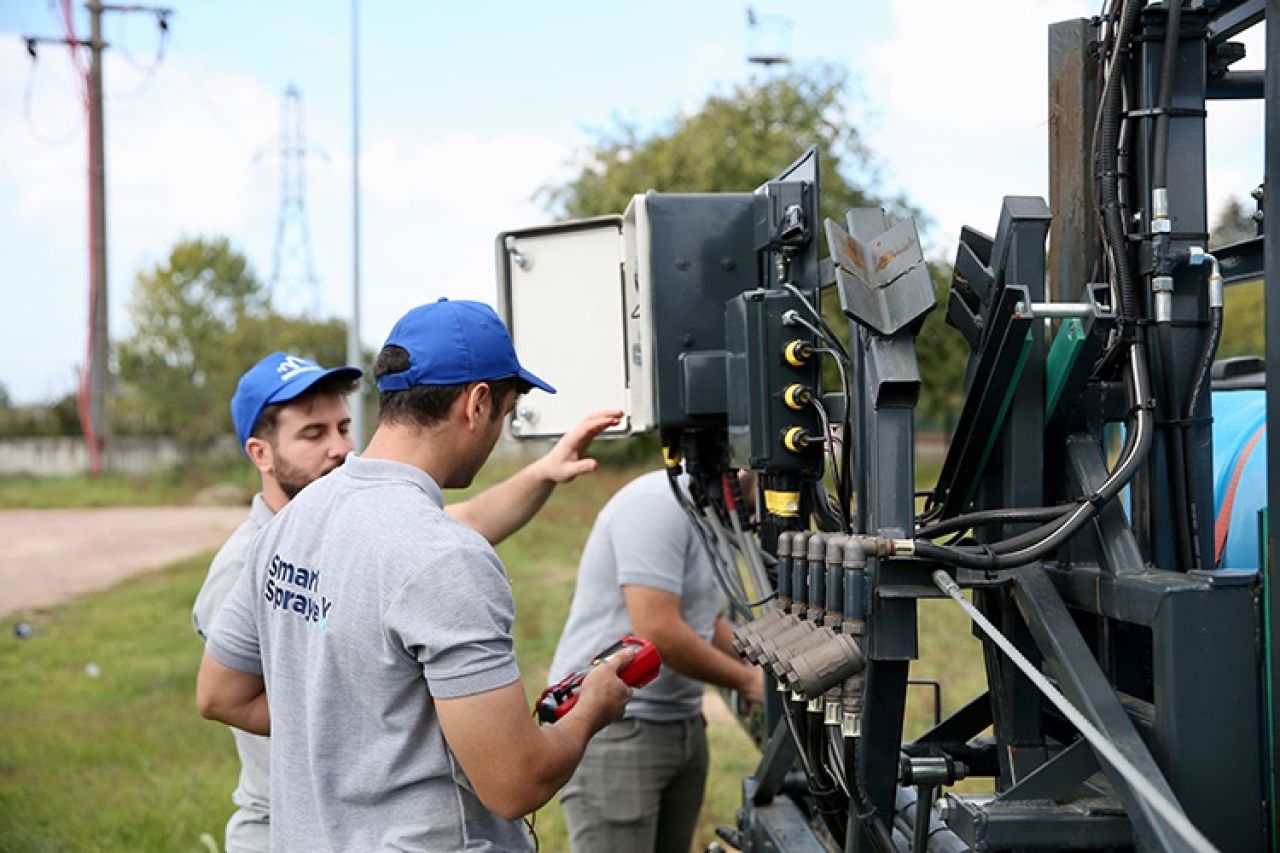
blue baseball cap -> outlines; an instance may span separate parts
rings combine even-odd
[[[242,450],[250,437],[263,409],[268,405],[290,401],[305,393],[319,381],[331,376],[340,376],[357,381],[362,375],[362,370],[351,366],[324,368],[312,360],[278,351],[265,357],[241,376],[230,404],[232,417]]]
[[[452,385],[517,377],[549,393],[556,393],[553,387],[521,366],[518,360],[508,331],[496,312],[483,302],[441,299],[437,302],[422,305],[410,310],[396,323],[386,341],[387,346],[398,346],[408,351],[410,366],[405,370],[377,378],[379,391],[398,391],[421,385]]]

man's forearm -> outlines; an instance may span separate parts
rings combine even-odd
[[[266,691],[261,676],[244,673],[223,665],[206,652],[203,656],[197,682],[197,709],[204,718],[218,721],[254,734],[270,735],[270,717]]]
[[[677,624],[665,625],[652,636],[646,637],[657,646],[665,664],[684,676],[718,686],[737,690],[742,688],[747,674],[746,665],[734,654],[725,652],[705,640],[686,623],[681,620]]]
[[[506,480],[485,490],[469,499],[446,507],[446,511],[453,517],[476,530],[492,544],[496,545],[525,525],[543,506],[557,484],[542,473],[541,466],[536,462],[525,467]]]
[[[733,646],[733,631],[732,626],[728,619],[722,614],[717,617],[714,625],[712,641],[712,645],[721,652],[735,659],[740,657]]]
[[[267,695],[264,691],[247,705],[239,707],[233,715],[233,719],[223,719],[224,723],[252,734],[270,736],[270,718]]]
[[[544,742],[543,756],[544,760],[538,778],[539,787],[538,798],[544,802],[548,800],[567,783],[579,764],[588,743],[598,728],[598,724],[582,715],[572,713],[550,726],[541,726],[538,731]]]
[[[467,500],[445,508],[451,515],[479,532],[492,544],[496,545],[521,528],[540,510],[557,484],[566,483],[595,469],[596,462],[585,455],[590,445],[602,431],[619,423],[623,415],[622,410],[600,410],[589,414],[558,441],[548,453],[505,481]]]
[[[616,677],[617,668],[623,661],[603,663],[588,674],[576,707],[554,725],[538,727],[531,717],[522,683],[518,680],[504,687],[471,696],[436,700],[436,709],[444,736],[485,806],[504,818],[515,819],[542,806],[568,781],[582,756],[589,738],[610,720],[620,717],[631,691]]]

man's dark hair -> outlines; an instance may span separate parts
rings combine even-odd
[[[400,423],[429,428],[444,419],[452,405],[471,383],[443,385],[416,385],[404,390],[384,391],[379,394],[379,423]],[[490,386],[492,398],[490,417],[494,422],[501,416],[504,402],[512,394],[517,396],[527,393],[533,386],[521,378],[514,376],[485,381]],[[375,379],[409,370],[410,362],[408,351],[398,345],[387,345],[379,353],[373,366]]]
[[[287,401],[270,404],[264,407],[253,428],[251,435],[274,444],[279,414],[286,406],[292,406],[300,403],[305,404],[317,397],[336,394],[345,397],[357,391],[361,381],[340,373],[327,376],[317,381],[303,393]]]

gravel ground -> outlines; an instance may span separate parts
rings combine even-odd
[[[47,607],[112,585],[123,579],[166,566],[178,560],[218,548],[247,515],[246,507],[158,507],[134,508],[0,511],[0,614],[0,619],[20,610]]]

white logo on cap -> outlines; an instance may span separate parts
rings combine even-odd
[[[321,370],[319,365],[312,361],[289,355],[276,367],[282,382],[288,382],[303,373]]]

